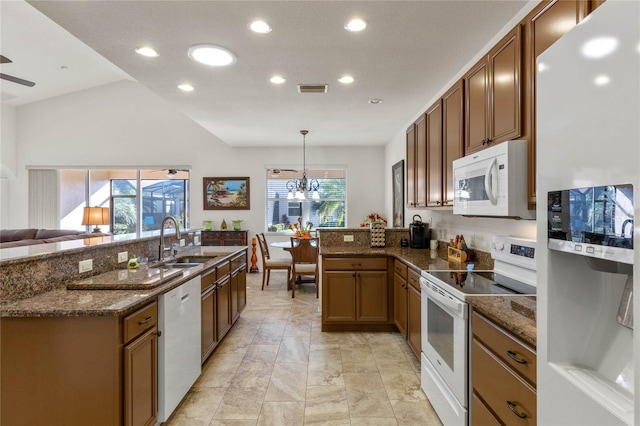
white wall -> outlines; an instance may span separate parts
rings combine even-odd
[[[437,209],[433,210],[405,208],[405,226],[409,225],[414,214],[420,215],[425,222],[427,217],[432,217],[434,227],[437,232],[438,239],[448,239],[460,233],[464,234],[466,240],[472,247],[488,251],[492,235],[509,235],[527,238],[535,238],[536,228],[535,221],[526,221],[506,219],[467,218],[453,215],[451,209]],[[406,178],[406,129],[435,102],[476,63],[508,32],[524,18],[540,1],[532,0],[500,30],[496,34],[455,76],[434,96],[430,99],[425,99],[424,107],[417,111],[413,117],[408,117],[406,124],[402,127],[385,148],[385,195],[386,217],[392,217],[392,206],[391,167],[400,160],[405,159],[405,180]],[[472,234],[476,235],[473,241],[468,237]]]
[[[141,166],[161,168],[179,165],[191,165],[191,218],[193,227],[200,227],[203,220],[215,220],[219,226],[221,220],[243,219],[243,229],[250,229],[251,235],[264,230],[265,216],[265,166],[298,164],[302,162],[302,149],[280,148],[232,148],[136,82],[123,81],[19,107],[17,111],[17,125],[19,137],[17,169],[19,173],[16,180],[10,183],[11,193],[9,199],[2,198],[2,204],[10,203],[13,209],[22,213],[12,217],[6,227],[26,227],[28,185],[26,168],[42,166],[94,167],[99,166]],[[368,212],[384,210],[384,191],[374,189],[383,187],[384,147],[313,147],[313,141],[307,145],[307,162],[309,167],[338,164],[347,166],[348,192],[347,226],[356,226]],[[250,176],[251,210],[220,211],[203,211],[202,178],[213,176]]]
[[[16,109],[12,106],[2,104],[0,107],[1,116],[0,121],[0,200],[8,199],[10,187],[9,180],[15,179],[16,169],[16,147],[17,143],[16,126]],[[6,228],[9,222],[10,212],[8,203],[0,202],[0,229]]]

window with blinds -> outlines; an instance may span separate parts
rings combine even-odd
[[[323,227],[344,228],[346,223],[346,168],[326,169],[307,169],[307,180],[315,179],[319,182],[318,194],[320,199],[312,199],[311,192],[304,192],[305,199],[288,199],[289,189],[293,187],[291,181],[302,178],[302,170],[282,169],[273,168],[265,170],[267,174],[266,185],[266,232],[273,233],[283,232],[287,233],[289,226],[298,222],[300,217],[303,223],[312,222],[314,229]]]

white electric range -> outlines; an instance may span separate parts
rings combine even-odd
[[[423,271],[420,278],[422,295],[421,324],[422,341],[421,370],[421,386],[444,425],[468,425],[469,389],[469,349],[470,345],[468,296],[487,296],[503,294],[536,294],[536,266],[535,255],[536,241],[511,237],[495,236],[491,244],[491,254],[494,261],[494,270],[490,272],[456,271]]]

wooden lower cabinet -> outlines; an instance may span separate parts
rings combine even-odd
[[[323,258],[323,271],[322,280],[323,302],[322,316],[323,330],[329,330],[329,325],[379,325],[392,326],[394,318],[390,316],[389,302],[393,297],[393,286],[388,286],[388,263],[386,257],[368,258]]]
[[[407,316],[408,320],[407,324],[407,342],[418,359],[420,359],[421,347],[421,291],[413,286],[408,284],[407,297]]]
[[[124,347],[124,386],[125,426],[131,426],[142,425],[147,426],[154,425],[157,419],[158,403],[157,387],[158,379],[158,355],[157,351],[158,347],[157,328],[154,327]]]
[[[217,300],[217,292],[215,286],[212,286],[202,293],[201,298],[201,331],[202,363],[204,363],[208,357],[213,351],[217,345],[216,322],[216,316],[215,312]]]
[[[155,423],[157,416],[157,303],[154,301],[125,318],[114,316],[88,317],[7,317],[0,319],[2,356],[0,362],[2,377],[0,384],[0,424],[5,425],[146,425]]]
[[[399,332],[406,338],[407,336],[407,329],[408,315],[407,306],[408,302],[407,297],[407,279],[396,272],[394,275],[394,321]],[[399,262],[402,266],[402,262],[396,261],[396,266]],[[404,266],[405,272],[406,275],[406,266]]]
[[[221,341],[222,339],[230,329],[232,325],[231,310],[231,287],[229,275],[225,275],[223,278],[218,280],[217,285],[216,310],[216,330],[217,340]]]
[[[534,349],[520,341],[509,332],[474,310],[472,314],[471,374],[472,398],[471,424],[500,424],[532,426],[537,424],[536,357]],[[494,422],[487,420],[493,418]]]

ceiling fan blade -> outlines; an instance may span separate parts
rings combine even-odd
[[[9,81],[30,87],[36,86],[34,85],[37,83],[9,75],[2,73],[0,73],[0,78]]]
[[[0,64],[8,63],[12,63],[12,61],[8,58],[2,55],[0,55]]]

